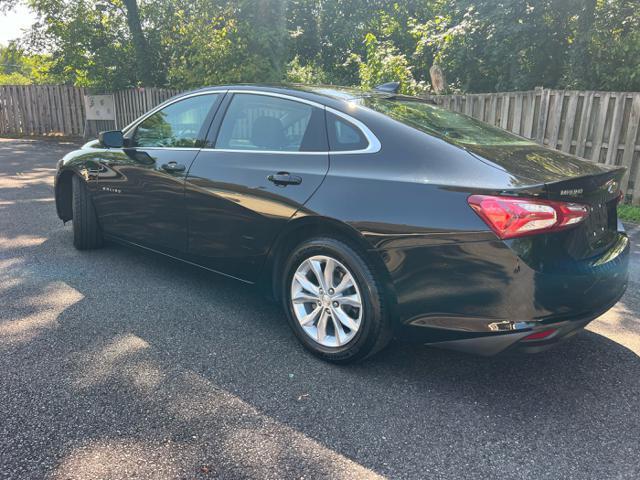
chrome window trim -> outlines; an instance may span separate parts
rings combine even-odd
[[[202,151],[216,152],[231,153],[261,154],[296,155],[327,155],[333,153],[328,151],[298,151],[262,150],[254,150],[232,149],[203,148],[202,148]]]
[[[128,148],[132,148],[136,150],[144,151],[145,150],[165,150],[169,149],[173,151],[198,151],[202,150],[201,148],[193,147],[124,147],[125,149]]]
[[[362,132],[368,142],[368,146],[364,149],[339,151],[330,151],[330,155],[360,154],[370,154],[379,152],[381,149],[381,144],[378,139],[364,123],[343,112],[334,109],[330,107],[324,107],[327,111],[339,117],[352,124]]]
[[[365,124],[348,114],[319,103],[295,96],[281,93],[255,90],[231,89],[212,90],[187,94],[162,103],[129,124],[122,130],[125,134],[152,115],[160,110],[180,101],[197,96],[232,93],[237,95],[242,93],[280,98],[305,104],[328,111],[352,124],[362,132],[368,142],[368,146],[364,149],[340,151],[285,151],[228,149],[206,148],[172,147],[139,147],[140,150],[175,150],[214,151],[230,153],[250,153],[273,154],[306,155],[336,155],[369,154],[378,153],[381,149],[381,143],[375,135]]]
[[[204,151],[212,151],[236,153],[253,153],[276,154],[317,155],[328,155],[367,154],[378,153],[381,149],[381,144],[378,139],[365,124],[350,115],[322,104],[309,100],[291,95],[274,92],[252,90],[230,89],[226,93],[240,94],[244,93],[249,94],[275,97],[306,104],[328,111],[345,120],[352,124],[359,129],[367,140],[368,144],[367,148],[355,150],[335,151],[328,150],[326,151],[284,151],[229,149],[207,148],[201,149]]]

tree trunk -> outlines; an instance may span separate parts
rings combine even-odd
[[[127,21],[134,48],[137,71],[139,79],[144,86],[153,86],[154,82],[153,65],[149,46],[142,29],[140,20],[139,9],[137,4],[137,0],[124,0],[124,4],[127,12]]]
[[[583,5],[578,18],[575,39],[572,48],[572,61],[574,71],[573,76],[577,86],[583,86],[591,84],[590,80],[592,70],[590,48],[590,44],[593,31],[593,25],[595,20],[596,0],[586,0]]]

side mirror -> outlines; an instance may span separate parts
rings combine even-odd
[[[122,131],[116,130],[112,131],[104,131],[99,133],[98,138],[101,145],[108,148],[123,148],[124,144],[124,139]]]

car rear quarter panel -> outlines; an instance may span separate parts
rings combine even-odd
[[[574,265],[561,273],[530,261],[535,243],[527,238],[509,242],[501,241],[467,204],[469,193],[498,193],[516,191],[540,195],[542,187],[522,184],[523,180],[485,163],[465,151],[393,121],[383,122],[376,115],[364,113],[361,118],[381,140],[381,152],[369,154],[331,155],[329,172],[321,187],[306,205],[306,209],[314,214],[341,220],[359,231],[383,262],[390,276],[397,302],[397,322],[399,326],[420,326],[430,340],[441,337],[445,341],[450,333],[476,335],[480,332],[491,334],[489,324],[502,321],[554,318],[592,311],[620,294],[625,284],[623,260],[617,260],[618,267],[596,270],[586,265]],[[591,290],[593,301],[584,300]],[[603,281],[612,287],[602,291]],[[553,236],[543,242],[554,242]]]

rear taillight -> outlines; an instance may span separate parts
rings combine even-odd
[[[589,212],[588,206],[581,204],[525,198],[501,196],[471,195],[468,199],[468,203],[493,231],[502,239],[506,239],[541,233],[546,233],[561,230],[579,223],[587,217]]]

